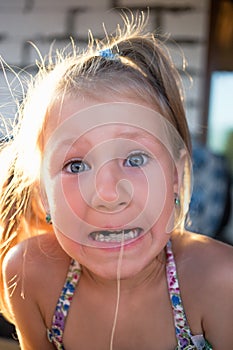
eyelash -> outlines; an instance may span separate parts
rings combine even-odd
[[[134,152],[130,154],[124,162],[123,164],[128,167],[137,167],[139,168],[144,166],[150,161],[151,157],[147,153],[140,151],[136,152]],[[127,165],[127,161],[128,161],[134,157],[138,157],[139,155],[143,161],[143,162],[144,163],[139,165],[135,163],[135,165]]]
[[[139,152],[134,152],[128,155],[126,159],[123,161],[123,165],[127,167],[131,167],[140,168],[144,166],[150,161],[151,157],[150,155],[149,155],[144,152],[138,151]],[[87,163],[83,162],[82,159],[74,159],[65,164],[65,165],[63,168],[63,170],[69,173],[74,174],[75,174],[86,171],[91,169],[91,166]],[[77,172],[73,172],[71,169],[72,165],[76,163],[79,163],[78,167],[85,167],[80,171],[79,169]],[[132,158],[134,157],[141,157],[142,163],[143,164],[132,163]],[[68,170],[69,166],[71,168]],[[131,160],[131,164],[130,162]]]
[[[84,171],[90,170],[91,168],[88,164],[82,161],[82,159],[75,159],[73,160],[72,160],[65,164],[63,168],[64,171],[72,174],[76,174]],[[79,163],[79,166],[85,166],[88,168],[81,171],[74,172],[70,169],[69,171],[68,169],[70,166],[71,168],[73,164],[76,164],[74,163]]]

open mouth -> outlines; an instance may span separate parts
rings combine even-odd
[[[105,242],[116,243],[125,242],[136,238],[139,237],[143,230],[140,228],[136,228],[132,229],[118,230],[112,231],[108,230],[96,231],[89,234],[89,237],[93,240],[99,242]]]

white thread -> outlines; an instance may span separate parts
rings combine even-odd
[[[118,263],[117,268],[117,295],[116,306],[115,311],[113,324],[111,333],[110,344],[110,350],[113,350],[113,343],[116,327],[117,319],[119,310],[120,294],[120,278],[122,262],[123,255],[124,249],[124,231],[122,231],[121,247],[119,255]]]

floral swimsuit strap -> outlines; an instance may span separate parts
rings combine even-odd
[[[173,311],[176,335],[178,343],[176,350],[212,350],[212,348],[208,342],[205,339],[203,335],[197,335],[193,336],[188,325],[182,302],[178,280],[176,266],[172,249],[171,241],[169,241],[166,247],[167,263],[166,262],[167,279],[169,291],[170,298]]]
[[[192,335],[187,321],[182,303],[177,275],[176,265],[175,262],[170,241],[169,241],[166,248],[167,260],[166,268],[167,272],[167,279],[171,303],[173,311],[176,334],[178,345],[176,350],[214,350],[205,339],[202,335]],[[75,260],[71,260],[66,280],[57,304],[53,318],[51,330],[47,330],[48,340],[55,345],[56,349],[61,350],[65,350],[63,343],[63,335],[65,326],[65,322],[73,297],[77,285],[80,277],[81,271],[80,265]]]
[[[56,306],[55,312],[53,317],[51,330],[47,330],[48,340],[55,345],[58,350],[64,350],[63,341],[63,335],[65,326],[65,322],[73,297],[74,293],[80,277],[81,271],[80,265],[74,260],[71,260],[65,283]]]

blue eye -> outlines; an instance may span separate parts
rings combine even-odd
[[[85,171],[90,170],[90,166],[86,163],[81,160],[73,160],[75,161],[71,161],[64,166],[65,171],[69,173],[75,174],[80,173]]]
[[[124,160],[124,165],[128,167],[141,167],[147,164],[149,160],[149,156],[146,154],[141,152],[137,152],[139,153],[136,153],[129,155],[125,161]]]

